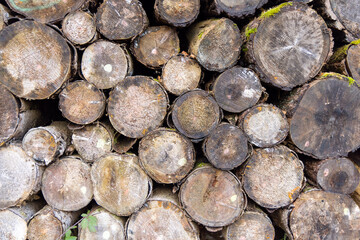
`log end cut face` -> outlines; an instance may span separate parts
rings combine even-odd
[[[221,11],[225,12],[228,16],[233,17],[241,18],[247,15],[254,14],[257,9],[261,8],[264,4],[268,2],[268,0],[216,0],[216,5],[219,11]]]
[[[340,21],[345,28],[347,30],[356,38],[360,38],[360,15],[358,14],[360,10],[360,6],[359,1],[355,0],[330,0],[330,3],[331,7],[339,21]]]
[[[96,33],[96,27],[95,22],[93,18],[89,13],[82,11],[76,11],[66,16],[62,23],[62,30],[64,34],[72,43],[80,45],[85,44],[91,41],[94,37]]]
[[[4,210],[0,211],[0,234],[1,234],[0,238],[6,240],[4,239],[19,240],[23,240],[27,239],[27,224],[25,220],[16,214],[9,210]]]
[[[22,98],[33,99],[46,99],[59,89],[68,78],[70,73],[71,59],[70,49],[63,37],[53,29],[43,24],[31,21],[20,21],[10,25],[1,31],[0,36],[1,41],[0,44],[0,74],[2,75],[1,82],[15,95]]]
[[[184,27],[192,23],[197,17],[199,13],[200,9],[200,0],[157,0],[155,5],[156,13],[163,19],[170,24],[176,27]]]
[[[28,228],[27,238],[30,240],[40,240],[59,239],[62,234],[64,229],[62,224],[63,224],[54,214],[55,211],[51,208],[49,207],[45,207],[46,211],[41,210],[40,214],[36,215],[29,223]]]
[[[346,69],[349,75],[352,76],[358,83],[360,80],[360,44],[356,45],[354,45],[349,47],[347,54],[346,61]]]
[[[15,133],[18,126],[20,120],[19,115],[20,111],[18,102],[14,95],[4,87],[0,85],[0,102],[4,104],[0,104],[0,146],[4,144],[7,141],[11,139],[11,138]]]

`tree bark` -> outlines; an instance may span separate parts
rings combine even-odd
[[[11,15],[10,14],[10,10],[4,6],[5,5],[0,4],[0,30],[4,29],[7,25],[8,19],[9,19]]]
[[[351,195],[354,200],[358,205],[360,208],[360,183],[356,188],[352,195]],[[359,174],[360,174],[360,168],[356,163],[355,166]]]

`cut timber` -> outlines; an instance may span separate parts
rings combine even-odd
[[[206,69],[210,71],[216,71],[221,72],[230,67],[236,64],[240,54],[242,42],[239,29],[235,23],[229,19],[225,18],[213,19],[203,21],[196,24],[190,28],[187,34],[187,37],[189,41],[189,53],[195,55],[198,62]]]
[[[117,132],[116,131],[115,135],[113,147],[113,150],[118,153],[121,154],[128,152],[134,145],[137,141],[137,139],[135,138],[129,138]]]
[[[230,172],[216,169],[210,166],[204,166],[196,169],[190,174],[181,186],[179,196],[181,202],[184,209],[190,216],[194,220],[205,226],[213,228],[223,227],[232,223],[242,214],[246,206],[246,197],[242,190],[240,181]]]
[[[192,169],[195,163],[195,151],[192,142],[187,138],[174,130],[161,128],[151,132],[141,139],[139,146],[139,156],[140,164],[151,178],[160,183],[170,184],[171,183],[176,183],[183,179]]]
[[[243,18],[249,15],[250,15],[254,14],[256,10],[260,8],[269,1],[267,0],[213,0],[208,3],[212,4],[209,7],[211,12],[216,14],[217,15],[224,13],[229,17],[236,18]]]
[[[41,180],[42,174],[42,169],[37,165],[36,165],[34,160],[27,156],[23,149],[17,144],[13,144],[8,146],[2,147],[0,149],[0,209],[4,209],[12,206],[19,205],[31,195],[37,193],[40,189]]]
[[[208,93],[203,90],[197,89],[185,93],[181,95],[175,100],[172,111],[171,115],[174,125],[178,131],[188,137],[197,140],[206,137],[219,123],[222,117],[222,113],[218,105],[213,97]]]
[[[136,0],[105,0],[97,10],[96,19],[96,26],[100,33],[110,40],[122,40],[131,39],[135,37],[144,31],[149,24],[147,16],[144,10],[140,1]]]
[[[46,25],[32,21],[24,20],[11,24],[0,32],[0,59],[0,75],[3,75],[0,79],[1,83],[5,85],[13,94],[19,97],[29,99],[46,99],[56,92],[70,76],[71,70],[71,54],[69,46],[63,37],[56,31]]]
[[[88,124],[93,122],[100,118],[103,114],[105,110],[106,99],[104,93],[95,87],[95,85],[83,80],[78,80],[68,84],[61,92],[59,95],[59,108],[65,118],[74,123],[79,124]]]
[[[177,27],[185,27],[189,25],[195,21],[200,11],[200,0],[155,0],[154,11],[157,20],[163,23],[171,25]]]
[[[148,132],[153,130],[161,125],[166,115],[169,100],[166,92],[161,85],[150,77],[142,76],[136,76],[132,77],[126,77],[124,81],[120,82],[110,93],[110,96],[108,100],[107,112],[108,112],[110,121],[112,125],[117,131],[126,136],[132,138],[141,138]]]
[[[346,158],[338,158],[334,159],[331,159],[319,161],[304,161],[305,165],[305,172],[311,181],[326,191],[344,194],[350,194],[354,192],[359,184],[360,179],[360,175],[353,162]]]
[[[36,197],[34,195],[34,200],[28,201],[23,202],[20,206],[11,207],[6,210],[8,210],[14,213],[22,218],[27,222],[29,222],[36,213],[46,205],[46,202],[41,198],[35,200]]]
[[[113,128],[107,124],[102,123],[98,122],[90,125],[87,125],[82,128],[74,130],[72,136],[72,142],[79,155],[87,162],[93,162],[97,159],[106,154],[111,152],[114,139],[114,134],[115,130],[111,129]]]
[[[27,222],[21,217],[9,210],[0,210],[0,240],[26,240],[27,238]]]
[[[360,208],[360,184],[359,184],[356,189],[351,196],[358,205]],[[355,166],[357,169],[360,175],[360,168],[356,163]]]
[[[266,208],[274,209],[286,206],[293,202],[299,195],[302,189],[304,182],[304,167],[302,163],[292,151],[284,146],[280,145],[272,148],[256,149],[244,168],[244,171],[241,177],[247,195],[259,205]]]
[[[28,230],[27,237],[28,240],[59,240],[61,236],[63,236],[69,227],[74,224],[80,215],[81,211],[71,212],[66,212],[58,210],[53,208],[47,205],[37,213],[30,222],[28,226]]]
[[[62,23],[62,31],[66,37],[74,44],[78,45],[82,45],[88,43],[94,39],[96,32],[96,28],[95,21],[91,14],[83,11],[77,11],[69,14],[65,17]]]
[[[48,165],[58,157],[62,156],[67,148],[70,144],[70,136],[71,134],[67,126],[68,123],[64,121],[57,121],[59,122],[54,122],[50,125],[45,127],[32,128],[26,133],[22,141],[22,146],[26,153],[41,165]]]
[[[152,181],[141,168],[138,163],[138,158],[134,155],[125,154],[121,155],[117,154],[109,154],[100,158],[93,164],[91,171],[91,177],[94,184],[94,198],[98,204],[117,216],[128,216],[142,207],[142,206],[146,201],[152,190]]]
[[[157,190],[141,209],[132,215],[127,222],[127,240],[148,239],[170,239],[193,240],[200,240],[198,228],[185,213],[180,206],[177,196],[167,189],[157,189]]]
[[[245,110],[250,107],[254,106],[259,100],[261,96],[262,92],[262,87],[260,81],[258,77],[253,70],[247,68],[243,68],[239,66],[236,66],[227,70],[218,76],[213,84],[212,89],[213,94],[216,100],[220,107],[226,111],[235,113],[239,113]]]
[[[6,27],[7,25],[8,19],[11,17],[9,9],[4,6],[5,5],[0,4],[0,31]]]
[[[90,174],[90,167],[79,158],[74,156],[68,156],[60,159],[45,169],[42,180],[42,185],[41,190],[46,201],[50,206],[63,211],[76,211],[88,205],[92,199],[93,195],[93,186]]]
[[[163,65],[173,56],[180,52],[180,46],[179,39],[177,33],[175,29],[168,26],[153,26],[146,29],[145,31],[132,41],[131,46],[131,51],[137,60],[144,65],[149,68],[159,68]]]
[[[248,61],[255,65],[256,70],[260,76],[262,81],[269,83],[284,90],[290,90],[296,86],[301,85],[317,75],[326,61],[330,56],[333,43],[330,31],[327,27],[325,21],[312,9],[305,4],[288,2],[280,5],[274,9],[271,9],[264,13],[247,27],[245,33],[248,40],[246,47]]]
[[[355,85],[349,86],[348,78],[341,75],[330,73],[324,73],[320,79],[302,87],[301,89],[296,91],[291,95],[285,108],[286,111],[292,113],[290,125],[290,135],[292,141],[301,152],[318,159],[335,158],[341,156],[345,156],[350,152],[356,150],[360,145],[360,129],[359,125],[360,119],[360,89]],[[295,111],[291,109],[295,107]]]
[[[244,117],[240,123],[241,127],[244,131],[248,138],[251,143],[259,147],[270,147],[276,145],[280,143],[285,139],[288,134],[289,130],[289,124],[284,113],[278,108],[270,104],[259,104],[250,109],[244,113]]]
[[[85,79],[94,84],[97,88],[102,89],[106,89],[113,88],[115,85],[124,80],[127,75],[131,75],[132,71],[132,61],[126,49],[124,49],[121,45],[113,43],[108,41],[100,40],[87,47],[84,52],[82,58],[81,67],[81,71]]]
[[[121,240],[125,240],[125,219],[117,216],[100,207],[97,208],[90,211],[92,212],[89,215],[96,217],[97,221],[95,228],[95,232],[90,231],[89,228],[82,228],[81,222],[79,225],[79,235],[78,233],[79,240],[97,240],[101,239],[108,240],[106,239]]]
[[[187,55],[180,54],[171,58],[164,66],[162,70],[162,73],[160,81],[166,90],[175,95],[179,95],[187,91],[195,89],[198,86],[202,76],[202,71],[200,66],[195,59],[193,59]]]
[[[233,125],[227,123],[223,123],[218,125],[204,141],[203,144],[203,150],[204,154],[211,164],[217,168],[224,170],[230,170],[235,168],[241,165],[245,161],[249,151],[247,139],[244,133],[237,127]]]
[[[84,4],[85,0],[68,0],[64,1],[54,0],[41,0],[33,1],[35,0],[30,1],[14,0],[6,0],[10,8],[14,11],[31,19],[35,19],[35,20],[43,23],[52,22],[62,19],[67,13],[72,12],[79,8]]]
[[[345,63],[346,63],[346,67],[347,73],[351,76],[360,84],[360,44],[356,44],[358,45],[354,45],[350,46],[347,52],[347,55]]]

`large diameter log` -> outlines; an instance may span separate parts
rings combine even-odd
[[[25,220],[21,217],[9,210],[0,210],[0,240],[26,240],[27,238],[27,224]]]
[[[132,138],[141,138],[148,132],[153,130],[161,125],[166,115],[169,100],[166,92],[161,85],[150,77],[142,76],[135,76],[133,77],[126,77],[124,81],[121,82],[111,91],[109,96],[107,110],[111,124],[117,131],[126,136]]]
[[[27,155],[21,147],[17,145],[13,144],[8,146],[2,147],[0,149],[0,209],[4,209],[12,206],[19,205],[31,195],[37,193],[40,189],[42,173],[43,173],[42,169],[36,164],[34,160]]]
[[[230,67],[236,64],[240,54],[242,42],[239,29],[235,23],[229,19],[225,18],[213,19],[202,21],[192,26],[187,33],[187,37],[189,41],[189,53],[194,55],[199,63],[206,69],[210,71],[216,71],[221,72]]]
[[[187,138],[174,130],[161,128],[151,132],[141,139],[139,146],[139,159],[140,164],[152,179],[159,183],[166,183],[164,184],[176,183],[180,181],[191,171],[194,166],[195,160],[195,150],[191,141]]]
[[[22,98],[33,99],[45,99],[49,97],[58,90],[69,77],[71,70],[71,54],[69,46],[63,37],[55,30],[43,24],[26,20],[17,22],[8,26],[0,32],[0,39],[3,39],[0,43],[0,73],[2,76],[0,79],[1,83],[5,86],[15,95]]]
[[[66,211],[77,211],[89,204],[93,197],[93,185],[90,174],[90,167],[79,158],[74,156],[67,156],[58,160],[45,169],[42,180],[42,185],[41,189],[46,202],[51,206],[59,210]]]
[[[288,2],[271,9],[264,13],[247,27],[245,33],[248,40],[246,47],[248,61],[253,64],[260,76],[262,81],[269,83],[284,90],[290,90],[296,86],[301,85],[317,75],[326,61],[330,56],[333,43],[330,31],[327,27],[325,22],[314,10],[302,3]]]
[[[320,161],[304,161],[305,165],[305,172],[311,181],[326,191],[344,194],[350,194],[354,192],[359,184],[360,180],[360,175],[353,162],[346,158],[337,158],[333,159],[329,159]]]
[[[93,40],[96,35],[96,28],[95,21],[92,15],[86,12],[82,11],[76,11],[67,15],[64,19],[62,23],[62,31],[67,39],[69,39],[73,44],[78,45],[82,45],[88,43]]]
[[[302,163],[294,153],[285,146],[280,145],[272,148],[256,149],[251,157],[245,166],[241,177],[244,189],[248,196],[260,206],[271,209],[275,209],[286,206],[293,202],[299,195],[303,187],[304,181],[304,167]]]
[[[180,206],[177,196],[167,189],[157,189],[151,197],[141,209],[135,213],[128,219],[126,231],[127,231],[127,240],[146,239],[172,239],[195,240],[200,240],[198,228],[185,213]]]
[[[145,31],[132,41],[130,49],[133,54],[138,61],[147,67],[156,69],[162,66],[173,56],[180,52],[180,46],[179,39],[177,33],[175,29],[168,26],[153,26],[146,29]]]
[[[184,209],[189,215],[193,219],[197,222],[205,226],[212,228],[220,228],[234,222],[243,212],[246,206],[246,197],[242,189],[240,181],[231,172],[219,170],[209,166],[203,166],[196,169],[189,175],[181,186],[179,196],[182,205]]]
[[[128,216],[142,207],[152,190],[152,181],[141,168],[138,163],[138,158],[134,155],[125,154],[121,155],[117,154],[109,154],[100,158],[93,164],[91,172],[91,177],[94,184],[94,198],[98,204],[117,216]]]
[[[204,154],[211,164],[217,168],[224,170],[231,170],[241,165],[245,161],[249,151],[248,146],[247,138],[243,131],[237,127],[233,125],[226,123],[222,123],[215,128],[205,139],[203,143],[203,150]]]
[[[214,14],[219,15],[223,13],[227,15],[228,17],[237,18],[243,18],[249,15],[250,15],[254,14],[256,10],[260,8],[269,1],[267,0],[250,0],[252,1],[246,0],[208,0],[209,7],[209,11]]]
[[[22,141],[22,146],[26,153],[41,165],[49,165],[56,158],[63,155],[66,149],[70,144],[70,131],[67,126],[68,123],[64,121],[55,121],[51,125],[44,127],[32,128],[26,133]]]
[[[145,30],[149,23],[148,18],[144,10],[140,1],[136,0],[105,0],[97,10],[96,19],[96,24],[97,28],[101,34],[110,40],[122,40],[131,39],[135,37],[141,33]]]
[[[121,81],[123,81],[127,75],[131,75],[132,71],[132,61],[126,49],[124,49],[121,45],[113,43],[108,41],[100,40],[87,47],[84,52],[82,58],[81,67],[81,71],[85,79],[94,84],[97,88],[102,89],[107,89],[112,88]]]
[[[195,21],[200,11],[200,0],[155,0],[154,11],[156,17],[158,21],[177,27],[185,27],[189,25]]]

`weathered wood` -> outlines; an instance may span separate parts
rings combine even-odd
[[[320,161],[304,161],[305,165],[305,172],[314,185],[317,185],[326,191],[344,194],[350,194],[354,192],[360,181],[360,175],[353,162],[346,158],[337,158],[333,159],[329,159]]]
[[[135,138],[129,138],[117,132],[116,132],[114,140],[113,149],[116,152],[120,154],[122,154],[128,152],[134,145],[137,141],[137,139]]]
[[[180,46],[179,39],[177,33],[175,29],[168,26],[153,26],[148,28],[141,34],[132,41],[130,49],[132,53],[137,60],[144,65],[149,68],[159,68],[165,64],[172,56],[174,56],[180,52]]]
[[[248,40],[246,46],[247,59],[255,68],[259,74],[262,81],[269,83],[284,90],[290,90],[296,86],[301,85],[317,75],[326,61],[330,57],[333,44],[330,30],[327,27],[325,22],[313,9],[302,3],[288,2],[271,9],[264,13],[254,21],[248,25],[245,31],[245,36]]]
[[[158,21],[167,24],[177,27],[184,27],[188,26],[196,20],[200,11],[200,0],[156,0],[154,7],[154,13]]]
[[[286,206],[293,202],[299,195],[303,187],[304,181],[304,167],[302,163],[294,153],[285,146],[280,145],[272,148],[256,149],[245,166],[241,177],[244,189],[248,196],[259,205],[266,208],[274,209]]]
[[[239,66],[235,66],[225,71],[217,77],[212,86],[212,92],[216,100],[220,107],[226,111],[235,113],[239,113],[245,110],[250,107],[254,106],[259,100],[261,96],[263,90],[259,78],[252,69],[244,68]]]
[[[204,1],[208,4],[208,10],[211,14],[220,15],[223,13],[232,18],[243,18],[250,15],[254,14],[256,10],[260,8],[269,1],[267,0],[250,0],[252,1],[246,0],[206,0],[208,1]]]
[[[360,45],[358,44],[350,46],[347,52],[347,56],[345,62],[346,69],[347,73],[351,76],[356,80],[359,85],[360,83]]]
[[[142,138],[146,133],[151,131],[160,126],[165,117],[169,100],[166,92],[161,85],[150,77],[142,76],[135,76],[133,77],[126,77],[124,81],[121,82],[111,91],[109,96],[107,110],[111,124],[117,131],[126,136],[132,138]]]
[[[191,171],[194,166],[195,160],[195,150],[191,141],[187,138],[174,130],[161,128],[151,132],[141,139],[138,150],[139,154],[140,165],[141,165],[149,176],[158,183],[166,183],[164,184],[176,183],[180,181]]]
[[[235,65],[240,55],[242,40],[240,36],[240,32],[236,24],[229,19],[225,18],[219,19],[211,19],[200,22],[194,25],[188,30],[187,35],[189,42],[189,53],[194,55],[199,63],[206,69],[210,71],[216,71],[221,72],[230,67]]]
[[[90,167],[78,157],[74,156],[67,156],[61,158],[45,169],[42,180],[42,188],[41,186],[42,193],[47,203],[51,206],[59,210],[66,211],[77,211],[89,204],[93,197],[93,185],[90,174]]]
[[[196,89],[185,93],[181,95],[174,101],[171,114],[171,118],[174,125],[177,130],[181,133],[188,137],[197,140],[206,137],[219,123],[222,117],[222,113],[218,105],[213,97],[208,93],[200,89]]]
[[[45,200],[41,198],[38,198],[38,199],[34,197],[34,199],[30,201],[27,201],[23,202],[20,206],[11,207],[6,210],[8,210],[14,213],[22,218],[28,223],[37,212],[43,208],[46,204]]]
[[[181,186],[179,196],[182,205],[184,209],[189,215],[193,219],[203,225],[208,227],[215,228],[223,227],[232,223],[242,214],[246,206],[246,196],[242,190],[240,181],[230,172],[216,169],[208,165],[196,169],[189,175]]]
[[[71,133],[67,126],[68,123],[64,121],[55,121],[51,125],[44,127],[32,128],[26,133],[22,141],[22,146],[26,153],[28,155],[34,159],[38,164],[43,165],[48,165],[58,157],[62,156],[65,152],[66,148],[70,145],[70,137]]]
[[[31,195],[37,193],[40,189],[42,173],[43,173],[42,169],[37,165],[36,165],[34,160],[27,156],[23,149],[17,144],[13,144],[0,148],[0,209],[3,209],[17,205],[19,205]]]
[[[242,130],[235,126],[231,124],[226,123],[222,123],[216,127],[205,139],[203,143],[203,150],[204,154],[211,164],[217,168],[224,170],[231,170],[241,165],[245,161],[249,151],[247,139],[245,135]]]
[[[26,240],[27,238],[27,224],[25,220],[21,217],[9,210],[0,210],[0,240]]]
[[[132,67],[132,61],[126,49],[121,45],[113,43],[108,41],[100,40],[87,47],[84,52],[82,58],[81,67],[81,71],[85,79],[94,84],[97,88],[102,89],[107,89],[112,88],[120,82],[124,80],[127,75],[131,75],[133,70]]]
[[[159,80],[166,90],[175,95],[179,95],[187,91],[193,90],[193,89],[197,88],[202,77],[202,71],[200,66],[195,59],[192,59],[189,55],[179,54],[181,55],[174,56],[165,64],[162,70],[162,74]]]
[[[96,19],[96,24],[98,31],[108,39],[113,40],[122,40],[131,39],[135,37],[144,31],[147,27],[149,23],[148,18],[144,10],[140,1],[136,0],[105,0],[97,10]]]
[[[96,35],[96,28],[95,21],[92,15],[86,12],[82,11],[76,11],[67,15],[62,22],[62,32],[64,33],[65,37],[69,39],[72,43],[78,45],[82,45],[88,43],[94,39]]]
[[[24,21],[19,21],[8,26],[0,32],[0,57],[2,60],[0,64],[1,83],[5,86],[15,95],[22,98],[33,99],[46,99],[56,92],[70,76],[71,68],[71,54],[69,46],[63,37],[55,30],[43,24],[26,20]]]
[[[74,123],[79,124],[88,124],[93,122],[100,118],[103,114],[105,110],[106,101],[104,93],[102,92],[93,84],[83,80],[78,80],[68,84],[59,94],[59,108],[65,118]]]
[[[360,183],[355,190],[352,195],[351,195],[354,200],[358,205],[360,208]],[[359,165],[355,164],[355,166],[359,173],[360,175],[360,169]]]
[[[91,171],[91,176],[94,186],[94,198],[98,204],[117,216],[128,216],[142,207],[152,190],[152,181],[141,168],[138,163],[138,156],[126,154],[121,155],[117,154],[109,154],[98,159],[93,165]]]
[[[200,240],[198,227],[195,225],[182,209],[176,196],[168,189],[157,189],[157,190],[140,210],[133,214],[129,219],[127,223],[127,240],[146,239],[177,239]]]
[[[11,16],[10,14],[10,10],[6,7],[4,5],[0,4],[0,30],[4,29],[7,25],[8,20]]]
[[[273,105],[269,104],[260,104],[253,107],[244,113],[239,125],[241,126],[248,138],[249,142],[259,147],[270,147],[276,145],[280,143],[285,139],[288,134],[289,130],[289,124],[284,113],[280,109]]]

